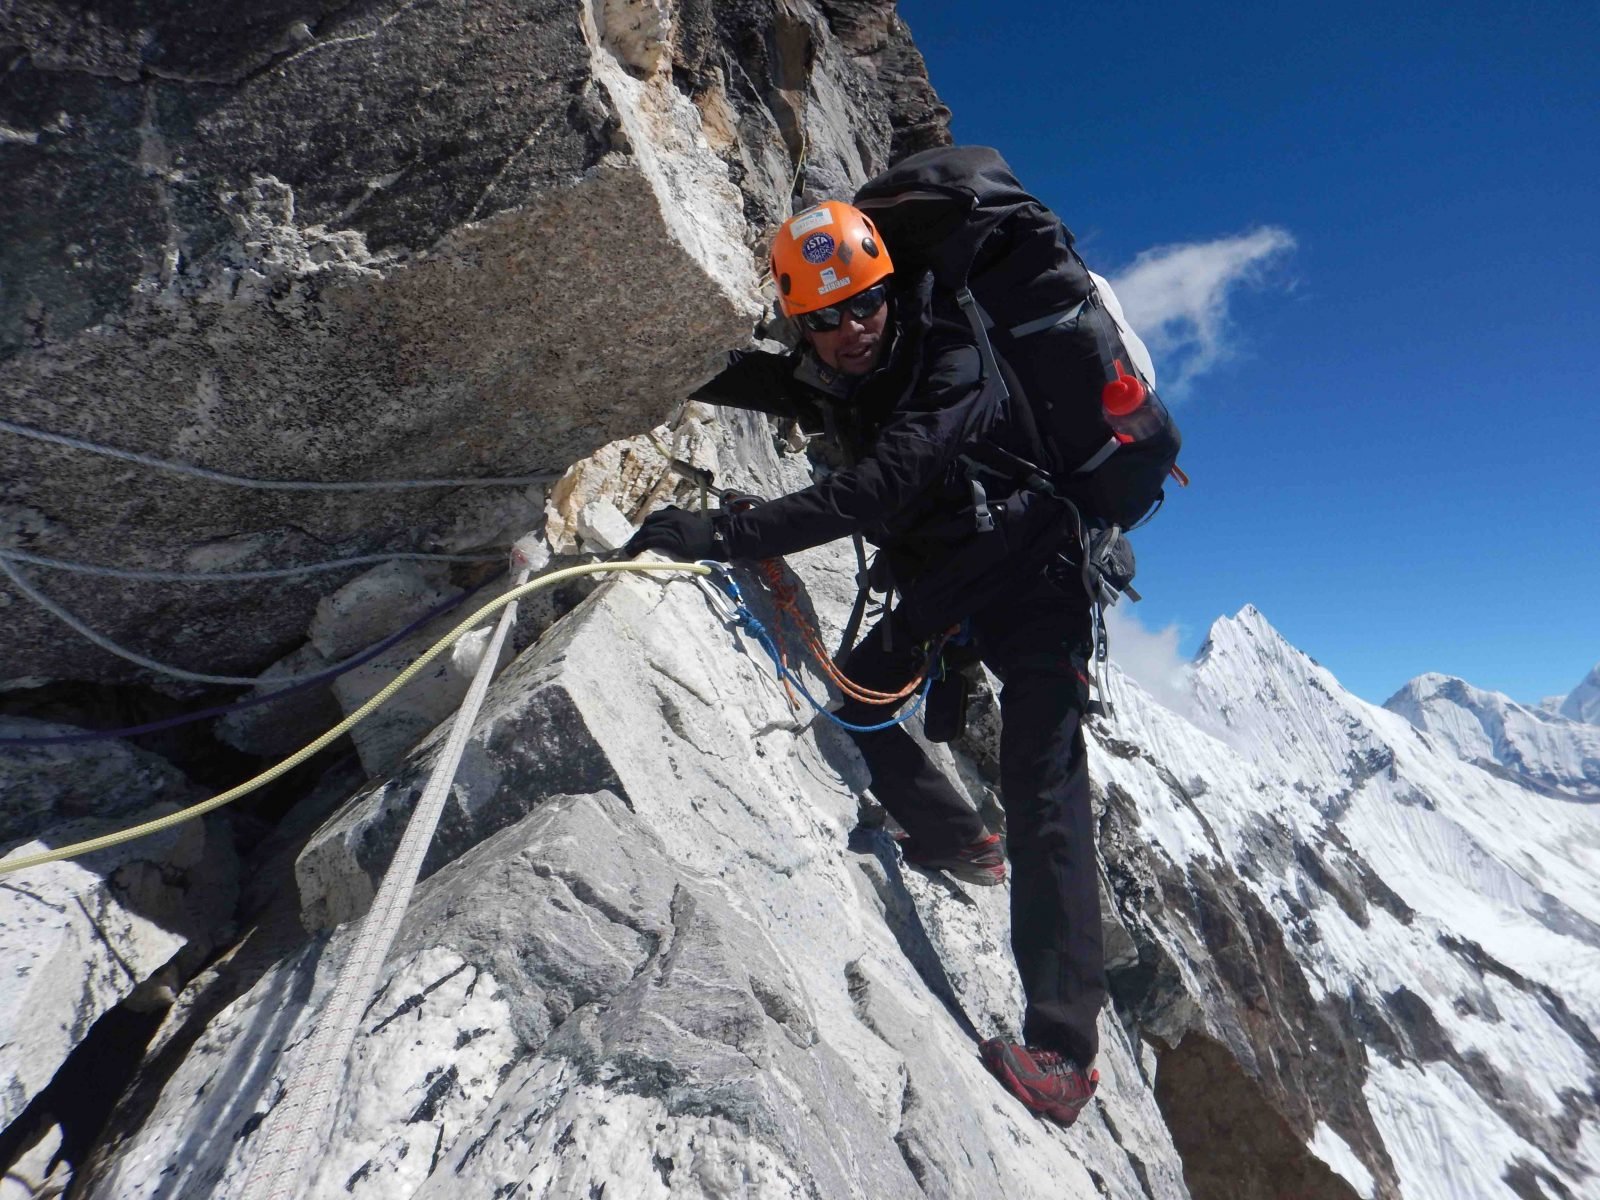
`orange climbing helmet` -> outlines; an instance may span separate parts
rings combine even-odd
[[[836,304],[879,283],[894,271],[888,251],[871,219],[850,204],[829,200],[794,215],[782,224],[773,242],[771,252],[772,275],[778,290],[778,305],[785,316],[792,317]]]

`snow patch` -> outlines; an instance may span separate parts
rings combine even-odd
[[[1504,1200],[1508,1193],[1503,1177],[1507,1165],[1516,1159],[1534,1157],[1538,1153],[1502,1122],[1458,1073],[1440,1064],[1397,1066],[1378,1057],[1370,1064],[1366,1100],[1391,1155],[1406,1200]]]
[[[1325,1122],[1319,1122],[1308,1148],[1352,1186],[1363,1200],[1373,1200],[1376,1189],[1376,1180],[1344,1140]]]

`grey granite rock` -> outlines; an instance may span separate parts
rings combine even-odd
[[[53,1125],[41,1132],[13,1163],[9,1165],[0,1181],[0,1200],[44,1200],[65,1194],[71,1182],[72,1172],[70,1165],[58,1159],[62,1144],[62,1132],[59,1126]]]
[[[612,438],[647,427],[748,335],[760,305],[753,251],[784,212],[802,152],[809,190],[845,190],[887,162],[896,138],[937,136],[943,120],[903,30],[880,50],[864,49],[850,21],[805,2],[557,4],[314,0],[247,9],[213,0],[127,6],[22,0],[1,16],[0,198],[15,233],[0,250],[0,395],[8,419],[100,444],[259,479],[347,480],[555,474]],[[505,530],[480,489],[325,494],[246,490],[104,458],[0,433],[0,506],[4,545],[88,563],[167,569],[203,562],[249,568],[381,551],[481,545]],[[130,583],[112,592],[89,578],[29,567],[34,583],[101,633],[161,661],[207,674],[254,674],[296,646],[322,593],[298,581],[225,585]],[[149,680],[144,670],[93,647],[9,589],[5,679]]]
[[[681,391],[748,327],[753,277],[728,243],[713,279],[672,231],[667,209],[707,204],[713,240],[740,228],[737,195],[710,154],[700,154],[707,185],[674,196],[665,172],[611,151],[602,132],[609,104],[578,22],[563,8],[513,22],[484,7],[366,9],[365,18],[338,14],[315,44],[227,85],[123,80],[40,69],[24,55],[24,80],[72,116],[70,88],[90,88],[127,147],[84,114],[37,144],[7,143],[9,201],[38,206],[51,188],[99,170],[76,224],[72,205],[51,209],[51,234],[89,246],[82,269],[67,274],[58,260],[7,271],[21,282],[5,294],[41,313],[3,369],[8,415],[35,426],[246,475],[282,478],[408,478],[554,471],[610,434],[637,426],[661,388]],[[260,564],[396,546],[410,548],[456,517],[451,491],[326,496],[241,490],[121,465],[86,473],[84,454],[5,437],[8,487],[62,530],[48,549],[66,557],[135,565],[175,565],[195,547],[250,530],[263,534]],[[50,590],[109,634],[212,673],[261,659],[309,617],[303,583],[203,590],[186,584],[180,621],[149,620],[158,593],[147,584],[112,611],[79,579],[51,574]],[[15,671],[50,652],[52,674],[127,674],[129,670],[73,644],[53,620],[17,609]],[[633,281],[642,273],[691,282],[669,332]],[[182,165],[135,167],[156,138]],[[348,121],[365,108],[378,136],[353,139]],[[157,226],[130,219],[146,201]],[[346,211],[370,187],[370,204]]]
[[[226,818],[211,817],[71,861],[50,863],[0,880],[0,956],[7,964],[6,1002],[0,1008],[0,1129],[19,1116],[103,1014],[120,1002],[159,1007],[183,972],[195,969],[227,928],[238,887],[237,864]],[[122,742],[7,749],[0,757],[0,855],[21,857],[167,814],[205,795],[171,766]],[[0,720],[0,737],[67,736],[82,732],[67,726],[17,718]],[[170,978],[156,978],[170,966]]]
[[[1116,1126],[1088,1119],[1068,1138],[1052,1133],[1001,1092],[976,1058],[975,1037],[1003,1030],[1016,983],[1003,949],[1004,901],[885,869],[887,847],[849,848],[856,806],[848,750],[816,726],[795,722],[764,667],[712,619],[693,585],[629,577],[603,587],[496,681],[460,786],[350,1069],[345,1104],[307,1194],[488,1194],[511,1187],[539,1197],[587,1197],[602,1185],[630,1196],[1183,1196],[1175,1160],[1133,1054],[1108,1020],[1105,1104],[1117,1107]],[[243,1167],[255,1114],[272,1104],[352,926],[342,925],[321,958],[287,963],[211,1025],[96,1195],[140,1195],[137,1162],[180,1162],[163,1196],[218,1195]],[[376,791],[319,834],[300,863],[308,908],[325,919],[359,913],[410,797]],[[900,925],[912,919],[937,932],[947,986],[935,994]],[[555,771],[609,778],[609,785],[574,796]],[[551,738],[553,710],[564,712],[565,739]],[[883,897],[897,888],[906,898],[895,912]]]

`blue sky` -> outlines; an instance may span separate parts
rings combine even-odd
[[[1090,266],[1112,278],[1150,341],[1187,440],[1182,463],[1194,479],[1138,537],[1142,623],[1192,655],[1213,618],[1254,602],[1278,629],[1360,695],[1380,703],[1412,676],[1432,669],[1529,701],[1569,691],[1600,658],[1600,371],[1600,7],[1591,3],[1301,6],[942,4],[905,0],[900,5],[961,140],[998,146],[1029,188],[1066,220]]]

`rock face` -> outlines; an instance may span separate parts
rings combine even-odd
[[[700,1196],[1184,1196],[1179,1168],[1131,1044],[1108,1016],[1102,1092],[1108,1101],[1067,1138],[1040,1124],[994,1086],[975,1056],[974,1035],[1016,1031],[1018,984],[1003,941],[1005,900],[904,870],[883,833],[850,838],[858,804],[846,780],[860,774],[849,748],[825,725],[795,719],[766,667],[715,621],[693,584],[626,579],[603,587],[497,680],[377,1002],[365,1024],[332,1143],[305,1184],[307,1195],[596,1194]],[[282,965],[208,1029],[94,1194],[120,1197],[229,1195],[252,1150],[251,1132],[276,1101],[353,927],[345,923],[323,947]],[[411,795],[396,787],[361,799],[314,838],[301,860],[302,896],[316,922],[355,916],[393,845]]]
[[[0,252],[0,394],[7,419],[35,429],[255,479],[337,481],[553,476],[612,438],[647,427],[748,335],[761,304],[750,248],[784,212],[802,155],[808,185],[844,188],[887,163],[892,150],[943,138],[943,117],[891,5],[860,6],[844,40],[819,8],[762,0],[740,3],[304,3],[257,11],[218,1],[133,7],[23,0],[0,18],[7,87],[0,101],[0,197],[15,235]],[[496,506],[543,503],[513,487],[328,493],[240,488],[0,432],[0,548],[132,569],[246,569],[445,544],[465,529],[497,530]],[[17,569],[93,628],[158,660],[208,674],[254,673],[298,644],[318,599],[355,574],[244,584],[104,582],[39,566]],[[146,672],[79,639],[11,588],[4,592],[10,681],[148,679]]]
[[[974,1054],[979,1037],[1017,1034],[1022,997],[1008,949],[1008,896],[908,868],[866,801],[864,768],[842,734],[788,702],[765,657],[691,582],[626,577],[543,601],[476,723],[415,896],[364,1016],[320,1150],[301,1172],[303,1196],[776,1197],[1479,1200],[1590,1195],[1600,1172],[1600,904],[1591,808],[1472,762],[1395,714],[1359,702],[1250,609],[1214,627],[1178,713],[1118,677],[1119,718],[1089,727],[1113,1007],[1103,1013],[1100,1096],[1070,1132],[1039,1123],[993,1081]],[[6,421],[259,479],[341,480],[549,474],[551,485],[344,493],[243,489],[0,431],[0,552],[212,572],[404,549],[491,553],[536,526],[540,556],[611,545],[651,505],[693,498],[694,484],[665,474],[662,446],[725,485],[771,496],[808,479],[799,440],[750,414],[695,412],[653,439],[611,440],[650,428],[750,330],[760,303],[754,250],[795,194],[840,193],[902,153],[944,140],[946,116],[891,5],[820,0],[360,3],[74,5],[23,1],[1,16],[0,198],[23,235],[0,252],[0,378]],[[230,930],[236,885],[226,818],[0,881],[0,938],[27,994],[0,1013],[0,1158],[107,1200],[239,1195],[434,759],[470,647],[387,730],[375,725],[354,758],[327,768],[258,855],[240,909],[254,924],[178,996],[101,1142],[40,1100],[70,1049],[108,1008],[162,1007]],[[475,582],[461,570],[401,564],[272,582],[107,584],[11,561],[95,627],[164,659],[211,673],[314,670]],[[201,795],[175,768],[118,742],[10,753],[0,791],[8,848],[82,837]],[[4,682],[155,679],[64,632],[12,588]],[[853,594],[854,558],[837,546],[790,558],[825,641],[835,637]],[[990,693],[966,742],[934,760],[992,815],[999,730]],[[283,713],[227,723],[229,743],[275,753],[305,731]]]
[[[161,1008],[212,947],[217,913],[231,913],[237,891],[236,866],[226,820],[219,817],[183,824],[158,835],[71,861],[52,863],[0,882],[0,939],[7,965],[6,1002],[0,1009],[0,1130],[17,1120],[99,1018],[119,1003]],[[0,857],[19,857],[159,817],[202,798],[204,794],[167,763],[117,742],[5,750],[0,762]],[[0,719],[0,737],[69,737],[82,731],[42,722]]]

